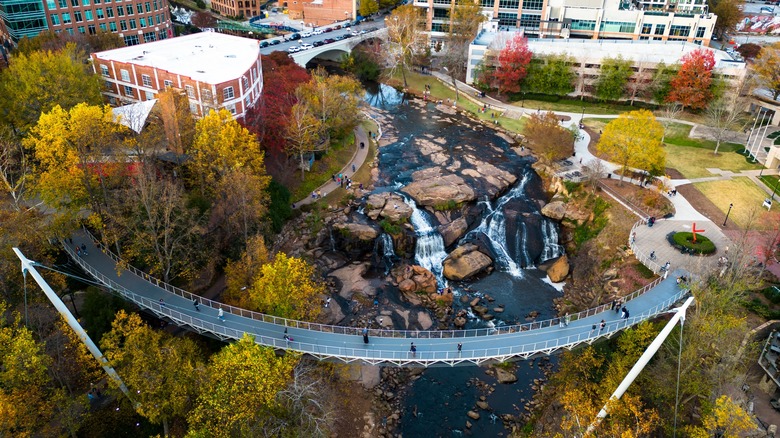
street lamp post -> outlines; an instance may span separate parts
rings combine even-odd
[[[723,223],[724,228],[726,225],[726,223],[730,214],[730,210],[731,211],[733,207],[733,203],[730,203],[728,211]]]

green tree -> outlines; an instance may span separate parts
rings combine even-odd
[[[633,73],[631,61],[623,59],[621,55],[616,58],[604,58],[602,61],[598,78],[595,83],[595,95],[600,99],[605,101],[610,100],[614,101],[620,99],[624,96],[627,84],[629,79]]]
[[[28,54],[21,53],[14,56],[9,67],[0,73],[0,112],[0,124],[10,125],[17,134],[25,133],[38,119],[42,113],[46,113],[59,106],[67,110],[79,103],[99,104],[101,100],[99,79],[89,71],[88,66],[79,60],[83,58],[74,44],[68,44],[65,49],[56,52],[48,51],[38,51]]]
[[[528,67],[527,75],[522,87],[523,91],[535,93],[563,96],[573,91],[574,85],[575,74],[571,66],[573,61],[570,56],[563,54],[556,54],[552,55],[539,55],[534,57]]]
[[[330,75],[323,69],[318,69],[311,74],[311,79],[308,83],[300,85],[296,91],[299,104],[307,106],[313,116],[319,119],[319,125],[325,135],[325,145],[326,151],[331,138],[339,138],[352,131],[360,119],[359,105],[362,101],[363,90],[359,83],[354,78],[337,75]]]
[[[168,424],[172,418],[186,416],[194,404],[198,394],[205,366],[201,360],[199,351],[191,340],[184,338],[175,338],[160,330],[154,330],[143,322],[137,314],[128,314],[120,310],[112,325],[112,330],[104,335],[101,341],[101,345],[110,363],[114,366],[133,396],[137,412],[155,424],[163,424],[166,436],[168,436]]]
[[[242,339],[225,347],[218,353],[213,356],[206,370],[206,377],[195,407],[188,417],[190,432],[198,436],[211,436],[216,438],[264,436],[262,432],[273,416],[279,412],[280,407],[276,398],[278,393],[290,382],[292,372],[299,359],[297,355],[289,353],[278,357],[272,348],[257,345],[252,336],[245,334]]]
[[[276,254],[273,261],[262,266],[261,275],[255,278],[250,291],[250,295],[256,309],[262,312],[285,318],[304,320],[312,320],[317,317],[321,308],[321,297],[325,292],[324,286],[316,281],[314,267],[300,258],[290,257],[281,252]]]
[[[649,91],[654,101],[659,104],[667,101],[667,98],[671,90],[671,81],[677,74],[679,69],[679,65],[673,65],[667,66],[665,63],[661,62],[656,65],[655,70],[656,70],[649,85]]]
[[[416,61],[428,48],[426,44],[427,38],[424,32],[424,22],[421,13],[421,9],[411,4],[406,4],[395,9],[386,20],[388,37],[385,53],[391,75],[399,71],[402,76],[404,87],[408,87],[406,72],[412,68]]]
[[[361,0],[360,3],[359,12],[361,16],[366,17],[374,14],[378,12],[379,8],[379,4],[378,4],[377,0]]]
[[[568,157],[572,155],[574,151],[574,147],[575,135],[569,130],[561,126],[557,117],[554,112],[548,112],[540,114],[536,113],[531,115],[525,127],[524,132],[525,137],[531,144],[539,155],[548,163]]]
[[[239,307],[246,308],[253,308],[249,287],[261,273],[262,266],[269,262],[270,258],[262,235],[255,235],[249,239],[246,249],[238,260],[229,260],[225,268],[226,286],[226,290],[223,295],[223,298],[226,303]]]
[[[610,161],[616,162],[622,166],[621,182],[629,167],[639,168],[654,174],[662,173],[665,166],[665,152],[662,147],[661,139],[664,131],[663,126],[658,122],[650,111],[644,110],[639,110],[624,113],[606,125],[597,146],[598,151],[606,155]]]

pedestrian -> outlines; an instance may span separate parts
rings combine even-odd
[[[332,174],[332,179],[335,183],[336,179],[336,175],[334,174]]]
[[[460,355],[462,351],[462,343],[458,343],[457,346],[457,350]]]
[[[378,320],[378,324],[379,322],[380,327],[383,327],[383,317],[379,317]]]
[[[81,249],[84,256],[88,256],[87,251],[86,245],[82,243],[81,245]]]
[[[354,173],[356,170],[356,166],[353,162],[352,167],[352,172]]]
[[[332,298],[330,297],[329,297],[325,300],[325,304],[324,307],[327,308],[328,308]]]
[[[601,333],[604,329],[606,325],[605,320],[602,319],[600,323],[599,329],[599,333]]]
[[[616,303],[616,305],[614,309],[616,314],[620,312],[622,303],[622,300],[618,299]]]
[[[221,307],[218,311],[218,317],[223,323],[225,322],[224,313],[222,308]]]
[[[75,248],[77,256],[81,257],[81,251],[79,246],[77,244]]]
[[[363,149],[364,149],[365,145],[365,144],[364,142],[360,142],[360,148]]]
[[[165,304],[163,299],[161,298],[160,297],[159,302],[161,308],[165,307]]]
[[[596,330],[597,329],[597,325],[595,324],[593,324],[590,332],[589,337],[593,335],[593,334]]]
[[[194,308],[195,306],[196,311],[200,312],[198,300],[196,298],[193,302]]]
[[[614,310],[617,305],[617,300],[613,300],[611,304],[611,310]]]
[[[363,185],[362,181],[359,185],[359,189],[362,190],[363,190]]]
[[[316,199],[316,191],[313,191],[311,195],[312,199]]]
[[[636,242],[636,232],[633,232],[632,235],[632,242],[631,242],[632,244]]]
[[[570,322],[570,317],[569,313],[566,313],[565,318],[565,326],[568,326]]]
[[[289,335],[285,334],[284,335],[283,337],[286,342],[286,343],[289,347],[289,343],[293,340]]]
[[[364,328],[362,332],[363,336],[363,340],[364,344],[368,344],[369,342],[368,336],[369,332],[368,328]]]
[[[296,209],[296,204],[294,203],[292,203],[291,207],[292,209]]]
[[[321,190],[317,190],[317,198],[321,198],[322,196]]]
[[[410,352],[412,353],[412,357],[416,357],[416,351],[417,351],[416,347],[413,342],[411,343]]]
[[[626,307],[622,307],[621,312],[622,310],[621,319],[627,319],[628,317],[628,311]]]
[[[68,239],[69,244],[73,244],[72,238],[68,238],[67,241]]]

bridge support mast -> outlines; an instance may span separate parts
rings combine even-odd
[[[113,379],[126,396],[132,400],[128,389],[120,377],[113,368],[102,353],[64,303],[35,268],[35,262],[27,259],[19,249],[14,247],[13,250],[21,262],[22,271],[24,276],[29,272],[55,307],[97,360],[101,365],[111,379]]]
[[[650,360],[656,353],[678,322],[684,324],[685,314],[687,309],[694,302],[694,297],[690,296],[681,306],[671,310],[675,314],[642,355],[628,373],[624,379],[610,397],[610,400],[619,400]],[[590,425],[585,435],[589,435],[600,423],[608,413],[608,403],[598,413],[595,420]]]

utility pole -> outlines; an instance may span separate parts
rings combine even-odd
[[[64,303],[35,268],[35,262],[27,259],[19,249],[15,247],[12,249],[20,260],[23,274],[30,273],[33,278],[38,284],[55,307],[78,336],[101,365],[108,375],[118,386],[129,399],[132,400],[128,389],[112,366],[109,365],[105,357]]]

